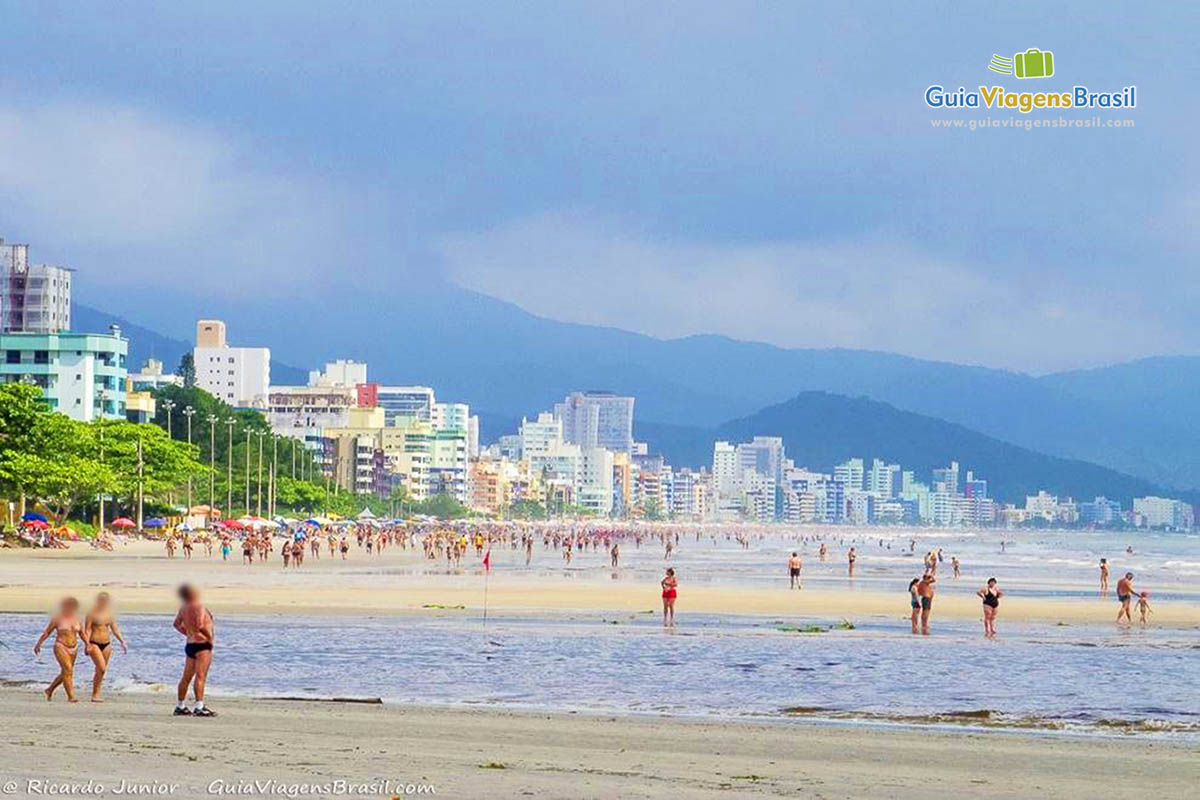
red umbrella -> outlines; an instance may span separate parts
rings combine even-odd
[[[48,528],[49,526],[47,522],[40,520],[31,520],[20,523],[25,527],[32,528],[40,530]]]
[[[109,524],[113,527],[122,528],[129,528],[136,527],[136,523],[128,518],[124,517],[118,517]]]
[[[234,530],[240,530],[247,527],[235,519],[231,519],[220,522],[220,524],[229,529]]]

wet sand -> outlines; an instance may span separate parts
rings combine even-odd
[[[207,720],[170,717],[171,699],[160,695],[122,694],[102,705],[47,703],[31,688],[0,688],[5,715],[20,720],[0,741],[4,778],[24,788],[26,780],[93,781],[107,786],[109,797],[120,780],[179,784],[173,797],[210,796],[211,781],[274,780],[285,784],[393,780],[368,797],[387,796],[403,784],[433,784],[437,797],[642,798],[768,797],[875,798],[981,797],[996,798],[1128,796],[1170,798],[1191,796],[1200,777],[1200,748],[1193,744],[1115,737],[1044,737],[811,725],[700,721],[676,718],[622,718],[309,702],[209,698],[221,716]]]
[[[270,564],[240,565],[240,555],[226,564],[198,549],[193,559],[167,558],[160,543],[136,541],[109,553],[81,545],[54,551],[0,549],[0,612],[45,612],[65,593],[87,598],[103,587],[115,595],[123,612],[174,613],[173,587],[187,579],[204,588],[207,603],[221,614],[255,614],[428,613],[430,608],[444,607],[479,614],[485,601],[483,572],[465,562],[461,574],[404,574],[407,569],[423,570],[428,566],[419,553],[394,549],[373,560],[357,549],[348,561],[309,558],[302,569],[284,571],[277,555]],[[908,617],[908,596],[902,584],[896,592],[881,591],[865,580],[810,580],[803,591],[787,591],[783,577],[779,589],[708,583],[681,584],[678,613],[719,613],[856,620],[874,617]],[[642,612],[660,607],[657,582],[612,579],[610,570],[597,569],[586,574],[524,574],[499,560],[486,585],[489,614],[588,611]],[[1004,598],[1000,620],[1105,624],[1115,618],[1117,605],[1113,599],[1033,598],[1014,595]],[[943,577],[943,583],[955,591],[941,591],[935,602],[935,618],[980,619],[980,602],[971,594],[977,581]],[[1155,604],[1153,623],[1159,627],[1195,627],[1200,625],[1200,602],[1179,601]]]

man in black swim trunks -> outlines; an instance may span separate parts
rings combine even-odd
[[[184,671],[177,690],[177,704],[173,714],[180,716],[212,717],[217,714],[204,706],[204,696],[206,681],[213,657],[214,631],[214,621],[212,615],[200,601],[198,591],[188,583],[180,586],[177,593],[182,605],[174,622],[174,628],[186,638]],[[193,709],[187,709],[186,702],[189,685],[193,687],[195,702]]]

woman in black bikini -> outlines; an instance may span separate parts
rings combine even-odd
[[[989,578],[986,585],[976,593],[982,599],[984,628],[986,638],[993,638],[995,634],[995,621],[1000,599],[1004,593],[999,589],[995,578]]]
[[[91,701],[96,703],[103,702],[100,694],[101,686],[114,651],[111,646],[113,637],[119,642],[123,653],[127,653],[127,644],[119,628],[108,592],[102,592],[97,595],[95,604],[86,617],[84,627],[85,639],[88,644],[86,652],[92,660],[95,668],[93,681]]]

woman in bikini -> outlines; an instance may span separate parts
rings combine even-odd
[[[674,627],[675,619],[674,609],[677,596],[677,588],[678,582],[673,568],[667,568],[665,577],[661,580],[663,608],[663,627]]]
[[[100,694],[101,686],[113,653],[112,642],[114,637],[120,645],[123,653],[127,653],[127,644],[119,627],[109,593],[102,592],[97,595],[94,606],[85,618],[84,628],[85,640],[87,644],[85,651],[92,660],[95,667],[92,690],[92,702],[103,702]]]
[[[73,597],[67,597],[60,602],[59,609],[51,618],[34,647],[34,655],[40,655],[42,645],[51,634],[55,634],[54,655],[59,665],[60,673],[44,691],[47,701],[51,700],[55,691],[59,686],[63,686],[69,702],[77,702],[74,684],[74,668],[79,640],[83,639],[86,647],[87,643],[83,623],[78,619],[79,602]]]
[[[982,599],[983,609],[983,619],[986,638],[994,638],[996,634],[995,627],[995,620],[997,613],[1000,599],[1004,593],[998,588],[996,578],[989,578],[986,585],[976,593]]]

